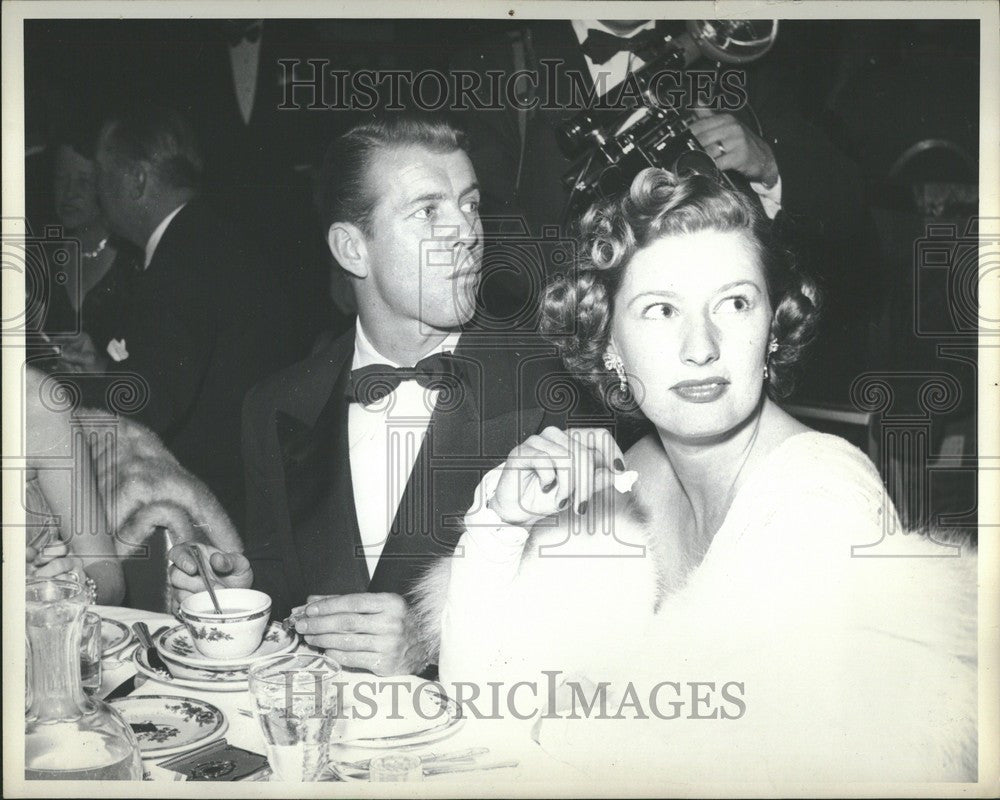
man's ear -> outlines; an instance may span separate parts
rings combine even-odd
[[[343,269],[355,277],[365,279],[368,275],[368,265],[366,241],[363,233],[354,223],[340,222],[335,222],[328,228],[327,239],[328,247],[334,257]]]
[[[140,161],[129,167],[128,172],[128,176],[131,189],[134,198],[138,199],[144,195],[150,187],[150,165],[145,162]]]

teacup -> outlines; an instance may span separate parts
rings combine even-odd
[[[208,591],[192,594],[182,602],[179,614],[187,625],[195,648],[205,657],[215,659],[231,659],[248,655],[256,650],[261,644],[270,618],[271,598],[262,592],[250,589],[220,588],[215,590],[222,613],[216,613]]]

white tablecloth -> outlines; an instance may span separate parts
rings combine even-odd
[[[489,719],[466,714],[467,721],[451,737],[418,747],[409,748],[405,751],[419,756],[425,753],[449,753],[475,747],[488,747],[490,752],[477,758],[482,763],[515,759],[520,765],[515,768],[434,776],[426,779],[437,784],[453,783],[468,786],[474,782],[479,786],[528,786],[539,782],[564,786],[581,780],[581,775],[570,767],[550,757],[530,737],[531,722],[509,718]],[[252,708],[246,691],[216,692],[172,686],[150,679],[140,686],[132,695],[180,695],[197,698],[212,703],[225,714],[230,726],[224,736],[231,744],[266,755],[266,748],[256,720],[239,712]],[[125,608],[100,606],[94,609],[103,616],[130,625],[138,621],[145,621],[151,630],[178,624],[172,616]],[[101,697],[137,672],[130,658],[118,660],[130,655],[134,648],[130,645],[120,657],[113,656],[104,662]],[[352,746],[338,745],[333,748],[334,759],[348,761],[393,752],[386,750],[367,750]]]

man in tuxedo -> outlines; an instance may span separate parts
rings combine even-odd
[[[247,469],[248,505],[245,554],[213,553],[210,559],[222,585],[257,587],[271,595],[276,615],[308,602],[296,627],[311,644],[325,648],[339,663],[384,674],[412,673],[426,667],[426,651],[415,639],[406,594],[432,561],[453,551],[480,478],[528,436],[551,424],[564,426],[564,413],[545,409],[540,401],[547,380],[561,372],[550,347],[536,337],[471,327],[482,256],[479,187],[462,135],[444,121],[395,115],[358,126],[333,142],[318,178],[317,199],[330,250],[355,287],[359,311],[355,327],[315,355],[263,382],[248,395],[244,410],[244,444]],[[200,588],[188,555],[176,552],[170,581],[182,592]]]
[[[143,257],[108,341],[85,341],[76,351],[63,354],[79,370],[97,374],[97,380],[80,379],[90,402],[114,401],[107,387],[125,372],[139,377],[140,388],[128,407],[110,409],[127,413],[156,432],[182,464],[206,482],[235,521],[241,519],[244,506],[240,444],[240,408],[247,389],[281,364],[277,338],[265,327],[272,301],[263,291],[263,267],[256,251],[215,216],[199,196],[202,161],[190,127],[180,115],[166,108],[138,106],[109,120],[103,127],[96,154],[99,196],[113,230],[142,250]]]

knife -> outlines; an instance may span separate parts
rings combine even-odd
[[[132,629],[139,641],[139,646],[145,650],[147,662],[152,669],[167,678],[172,677],[168,667],[163,661],[159,655],[154,644],[147,625],[143,622],[137,622],[132,625]]]
[[[129,695],[141,686],[145,681],[144,677],[137,674],[124,681],[108,693],[103,699],[106,703]]]

